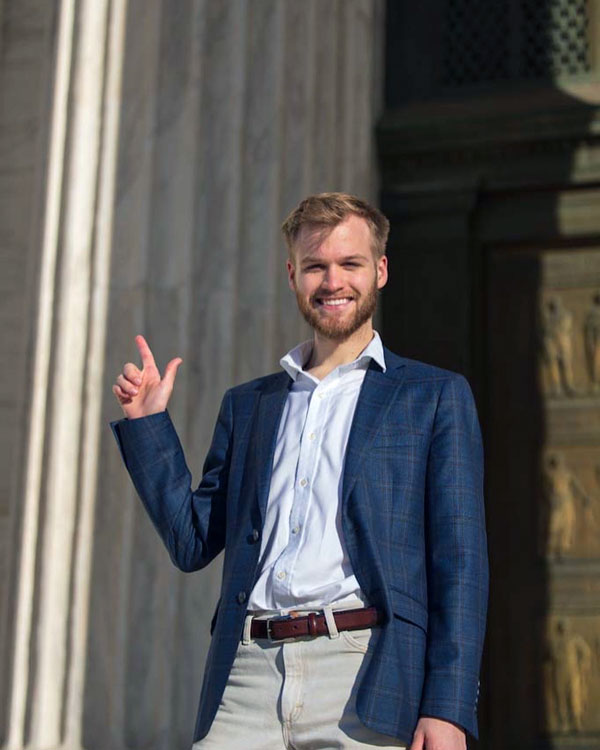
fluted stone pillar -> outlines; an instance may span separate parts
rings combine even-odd
[[[0,149],[1,232],[7,294],[1,308],[9,367],[2,380],[2,567],[0,632],[5,646],[0,654],[3,681],[0,706],[3,745],[10,748],[189,748],[212,614],[219,588],[219,567],[187,577],[173,569],[126,476],[107,423],[120,415],[109,386],[125,360],[135,359],[134,334],[144,331],[161,366],[175,354],[184,357],[170,409],[197,482],[222,394],[228,386],[274,369],[281,354],[307,333],[285,282],[285,253],[277,229],[283,217],[306,193],[340,188],[373,198],[376,191],[372,132],[380,100],[382,0],[230,0],[55,0],[2,0]]]
[[[21,438],[20,459],[10,510],[10,530],[5,537],[15,586],[4,600],[8,623],[6,661],[2,671],[9,679],[4,706],[6,742],[10,748],[79,746],[84,685],[95,490],[98,467],[99,422],[102,399],[102,351],[104,346],[114,184],[115,148],[124,15],[122,3],[84,0],[56,6],[5,4],[5,12],[10,13],[4,55],[14,53],[17,62],[4,60],[4,122],[9,133],[19,138],[24,151],[35,145],[43,167],[32,159],[28,169],[6,151],[4,181],[9,190],[11,165],[20,176],[28,176],[34,197],[23,193],[16,210],[28,209],[36,231],[33,235],[12,216],[6,217],[8,257],[19,252],[29,256],[30,274],[15,279],[32,304],[18,324],[23,326],[27,341],[17,340],[15,355],[25,355],[22,370],[13,374],[24,379],[23,402],[13,434]],[[18,61],[24,49],[32,55],[25,67],[38,87],[37,119],[29,133],[21,120],[28,108],[25,72]],[[54,66],[51,78],[39,73],[51,60]],[[38,43],[33,55],[27,45],[33,38]]]

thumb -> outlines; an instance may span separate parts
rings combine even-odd
[[[421,731],[416,731],[413,737],[413,740],[408,750],[424,750],[424,733]]]
[[[178,357],[173,359],[166,365],[163,377],[163,381],[164,381],[172,388],[174,384],[175,378],[179,367],[183,360]]]

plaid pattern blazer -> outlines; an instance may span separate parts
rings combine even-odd
[[[479,424],[470,388],[463,376],[385,352],[386,372],[372,361],[361,388],[348,443],[342,486],[342,522],[345,541],[354,572],[368,601],[385,612],[385,621],[378,633],[357,693],[357,712],[365,725],[409,743],[420,714],[451,720],[477,737],[478,680],[486,617],[488,576],[483,495],[483,459]],[[278,426],[291,381],[283,371],[233,388],[224,396],[200,485],[194,492],[182,449],[167,412],[111,425],[126,465],[141,499],[176,566],[185,571],[199,570],[225,549],[221,596],[215,615],[195,731],[195,741],[207,734],[217,710],[241,636],[248,597],[256,578],[261,535]]]

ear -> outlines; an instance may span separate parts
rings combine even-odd
[[[377,280],[377,288],[380,289],[384,287],[387,282],[388,278],[388,259],[385,255],[378,259],[376,264]]]
[[[296,270],[294,264],[288,259],[286,263],[287,272],[288,276],[288,284],[291,290],[294,291],[296,290],[295,279],[295,274]]]

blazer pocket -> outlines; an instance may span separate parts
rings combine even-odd
[[[378,432],[372,444],[371,448],[374,452],[380,450],[387,451],[405,449],[417,449],[423,445],[425,436],[421,433],[405,431],[387,432],[378,431]]]
[[[425,632],[427,632],[428,620],[428,614],[427,609],[413,598],[395,588],[390,587],[390,596],[392,605],[392,609],[394,616],[408,621],[418,626]]]

